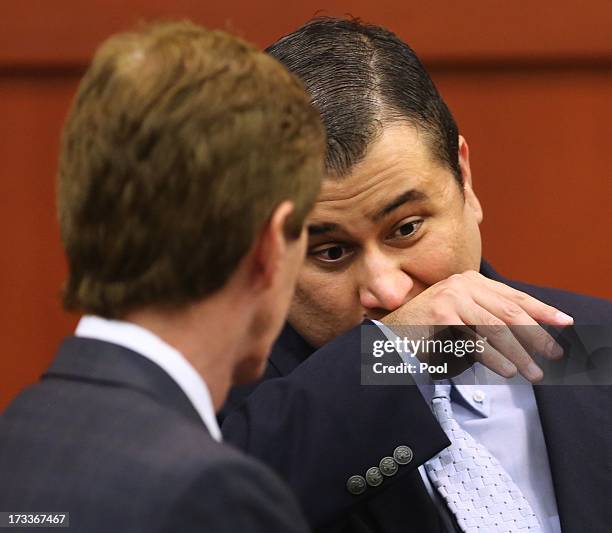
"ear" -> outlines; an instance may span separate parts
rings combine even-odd
[[[463,136],[459,135],[459,148],[458,152],[459,160],[459,165],[461,173],[465,200],[469,208],[473,211],[479,225],[483,219],[483,211],[480,203],[474,192],[472,185],[472,178],[469,157],[469,148],[466,140]]]
[[[276,207],[268,221],[261,230],[255,241],[251,254],[252,258],[250,272],[250,284],[256,291],[264,291],[274,284],[275,278],[285,257],[288,245],[284,230],[286,223],[294,208],[293,202],[285,201]]]

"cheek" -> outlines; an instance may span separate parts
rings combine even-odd
[[[355,289],[348,276],[338,275],[332,276],[313,271],[306,266],[300,274],[289,312],[289,321],[296,330],[311,344],[318,347],[353,327],[361,322],[362,312]]]
[[[447,278],[453,274],[465,272],[467,270],[478,270],[480,262],[480,240],[477,227],[468,231],[464,225],[448,225],[442,230],[430,236],[422,246],[415,250],[416,254],[404,263],[404,271],[414,278],[415,286],[415,294]]]
[[[405,264],[404,270],[412,279],[414,284],[413,297],[427,288],[444,279],[456,272],[454,251],[446,241],[434,247],[419,251],[416,261],[412,258],[409,264]]]
[[[328,276],[306,273],[302,273],[298,279],[291,308],[300,314],[307,315],[311,318],[316,319],[334,317],[347,314],[351,307],[350,303],[353,299],[351,285],[346,279],[332,279]]]

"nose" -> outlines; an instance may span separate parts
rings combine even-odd
[[[369,316],[376,318],[381,315],[394,311],[408,301],[410,292],[414,284],[410,276],[402,269],[398,257],[388,256],[378,250],[365,253],[363,258],[361,278],[359,286],[359,294],[360,302]]]

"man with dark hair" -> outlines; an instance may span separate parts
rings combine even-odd
[[[300,82],[275,60],[238,39],[185,22],[155,24],[138,31],[113,36],[100,47],[80,85],[65,127],[59,169],[58,201],[62,236],[70,274],[64,294],[65,307],[84,312],[74,337],[67,338],[41,381],[22,392],[8,407],[0,419],[0,526],[60,523],[82,533],[121,531],[302,532],[308,528],[287,487],[266,467],[223,445],[214,412],[222,405],[230,386],[260,378],[271,346],[285,318],[307,241],[303,223],[318,194],[323,170],[324,134],[321,122]]]
[[[223,431],[226,438],[272,465],[294,487],[313,526],[322,531],[371,532],[434,532],[471,531],[605,532],[610,527],[609,480],[603,468],[612,440],[609,421],[610,387],[482,386],[462,382],[462,376],[416,386],[361,386],[360,353],[372,340],[393,340],[389,328],[401,325],[466,325],[489,332],[489,347],[468,374],[493,378],[486,367],[507,378],[519,374],[534,384],[544,375],[530,354],[536,351],[555,361],[561,354],[554,341],[539,324],[563,328],[571,324],[612,324],[612,306],[610,302],[506,280],[481,258],[480,224],[483,212],[472,186],[468,147],[450,112],[414,52],[390,31],[354,20],[315,19],[267,49],[303,81],[327,130],[326,178],[313,212],[308,216],[309,246],[285,329],[274,348],[264,381],[253,390],[235,388],[224,411]],[[514,336],[509,326],[528,326]]]

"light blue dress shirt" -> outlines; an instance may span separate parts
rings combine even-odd
[[[561,533],[559,518],[543,431],[532,386],[520,376],[511,380],[505,379],[477,363],[460,375],[452,379],[451,402],[454,416],[460,426],[488,449],[498,460],[512,478],[532,507],[542,527],[542,533]],[[449,533],[456,531],[447,506],[430,483],[423,465],[418,469],[426,487],[437,506]],[[433,385],[427,374],[412,375],[427,402],[431,404]],[[379,321],[373,321],[390,340],[396,337],[392,331]],[[411,354],[399,353],[406,363]]]
[[[452,379],[451,402],[454,416],[460,426],[488,449],[510,475],[532,507],[540,522],[543,533],[560,533],[561,530],[545,441],[532,385],[522,380],[505,380],[477,363],[471,369]],[[430,484],[423,467],[420,467],[420,472],[450,531],[453,531],[446,506]],[[433,393],[433,385],[418,385],[429,404]]]

